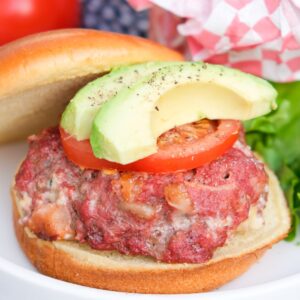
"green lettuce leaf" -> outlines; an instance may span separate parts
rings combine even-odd
[[[269,166],[277,175],[284,191],[289,204],[292,218],[292,228],[286,240],[294,240],[300,223],[300,82],[294,82],[292,83],[272,83],[278,92],[278,109],[267,115],[245,122],[246,139],[248,143],[254,151],[258,152]]]

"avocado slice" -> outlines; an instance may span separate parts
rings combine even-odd
[[[167,66],[171,64],[170,62],[149,62],[151,63],[140,64],[117,68],[110,73],[99,78],[89,83],[78,92],[70,102],[66,108],[61,119],[61,127],[67,132],[73,136],[78,140],[82,140],[89,139],[93,120],[98,110],[103,103],[118,93],[122,88],[133,84],[142,77],[150,74],[165,66]]]
[[[100,108],[94,121],[90,140],[95,156],[123,164],[127,164],[153,154],[157,151],[156,141],[160,134],[176,126],[196,121],[202,118],[217,119],[230,119],[247,120],[267,113],[276,107],[275,101],[277,94],[275,90],[267,81],[243,72],[218,65],[213,65],[200,62],[184,62],[164,67],[133,85],[123,89]]]

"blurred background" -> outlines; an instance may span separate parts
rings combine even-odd
[[[131,34],[146,37],[148,28],[148,11],[137,12],[124,0],[0,0],[0,46],[16,39],[34,33],[54,29],[76,27],[84,27]]]

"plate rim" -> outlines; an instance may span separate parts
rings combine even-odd
[[[106,297],[109,299],[117,299],[121,296],[124,300],[128,299],[132,300],[142,296],[145,299],[150,300],[177,299],[184,297],[186,300],[207,299],[233,299],[234,297],[247,295],[249,299],[252,297],[265,294],[271,291],[273,293],[279,289],[288,289],[300,283],[300,273],[293,274],[282,278],[255,285],[248,287],[243,287],[232,290],[219,291],[217,290],[203,293],[183,294],[150,294],[132,293],[118,292],[88,287],[68,282],[47,276],[34,270],[30,270],[21,266],[2,257],[0,257],[0,269],[4,274],[7,273],[24,281],[34,285],[38,285],[43,288],[48,288],[72,296],[72,295],[82,297],[82,299],[99,299],[99,296]]]

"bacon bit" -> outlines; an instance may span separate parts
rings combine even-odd
[[[114,175],[118,174],[118,171],[115,169],[102,169],[102,174],[105,175]]]
[[[133,203],[125,202],[121,202],[120,205],[121,208],[139,217],[147,220],[152,218],[155,216],[155,212],[154,208],[149,205],[140,203]]]
[[[164,192],[166,200],[170,206],[174,207],[175,208],[184,213],[192,213],[193,209],[192,204],[184,184],[170,184],[165,187]]]
[[[139,179],[134,177],[131,173],[123,173],[120,178],[122,200],[120,203],[120,207],[125,210],[141,218],[148,219],[153,218],[155,214],[155,210],[149,205],[137,202],[136,201],[137,197],[141,192],[143,184]]]
[[[74,235],[74,230],[72,230],[71,225],[72,220],[68,209],[65,205],[61,205],[53,203],[47,203],[33,211],[31,217],[26,225],[28,226],[31,231],[42,237],[48,237],[50,240],[55,239],[71,239]]]
[[[142,187],[142,184],[140,180],[133,178],[133,176],[129,173],[123,173],[121,176],[120,180],[121,186],[121,190],[122,196],[124,201],[129,202],[133,202],[141,191]]]

